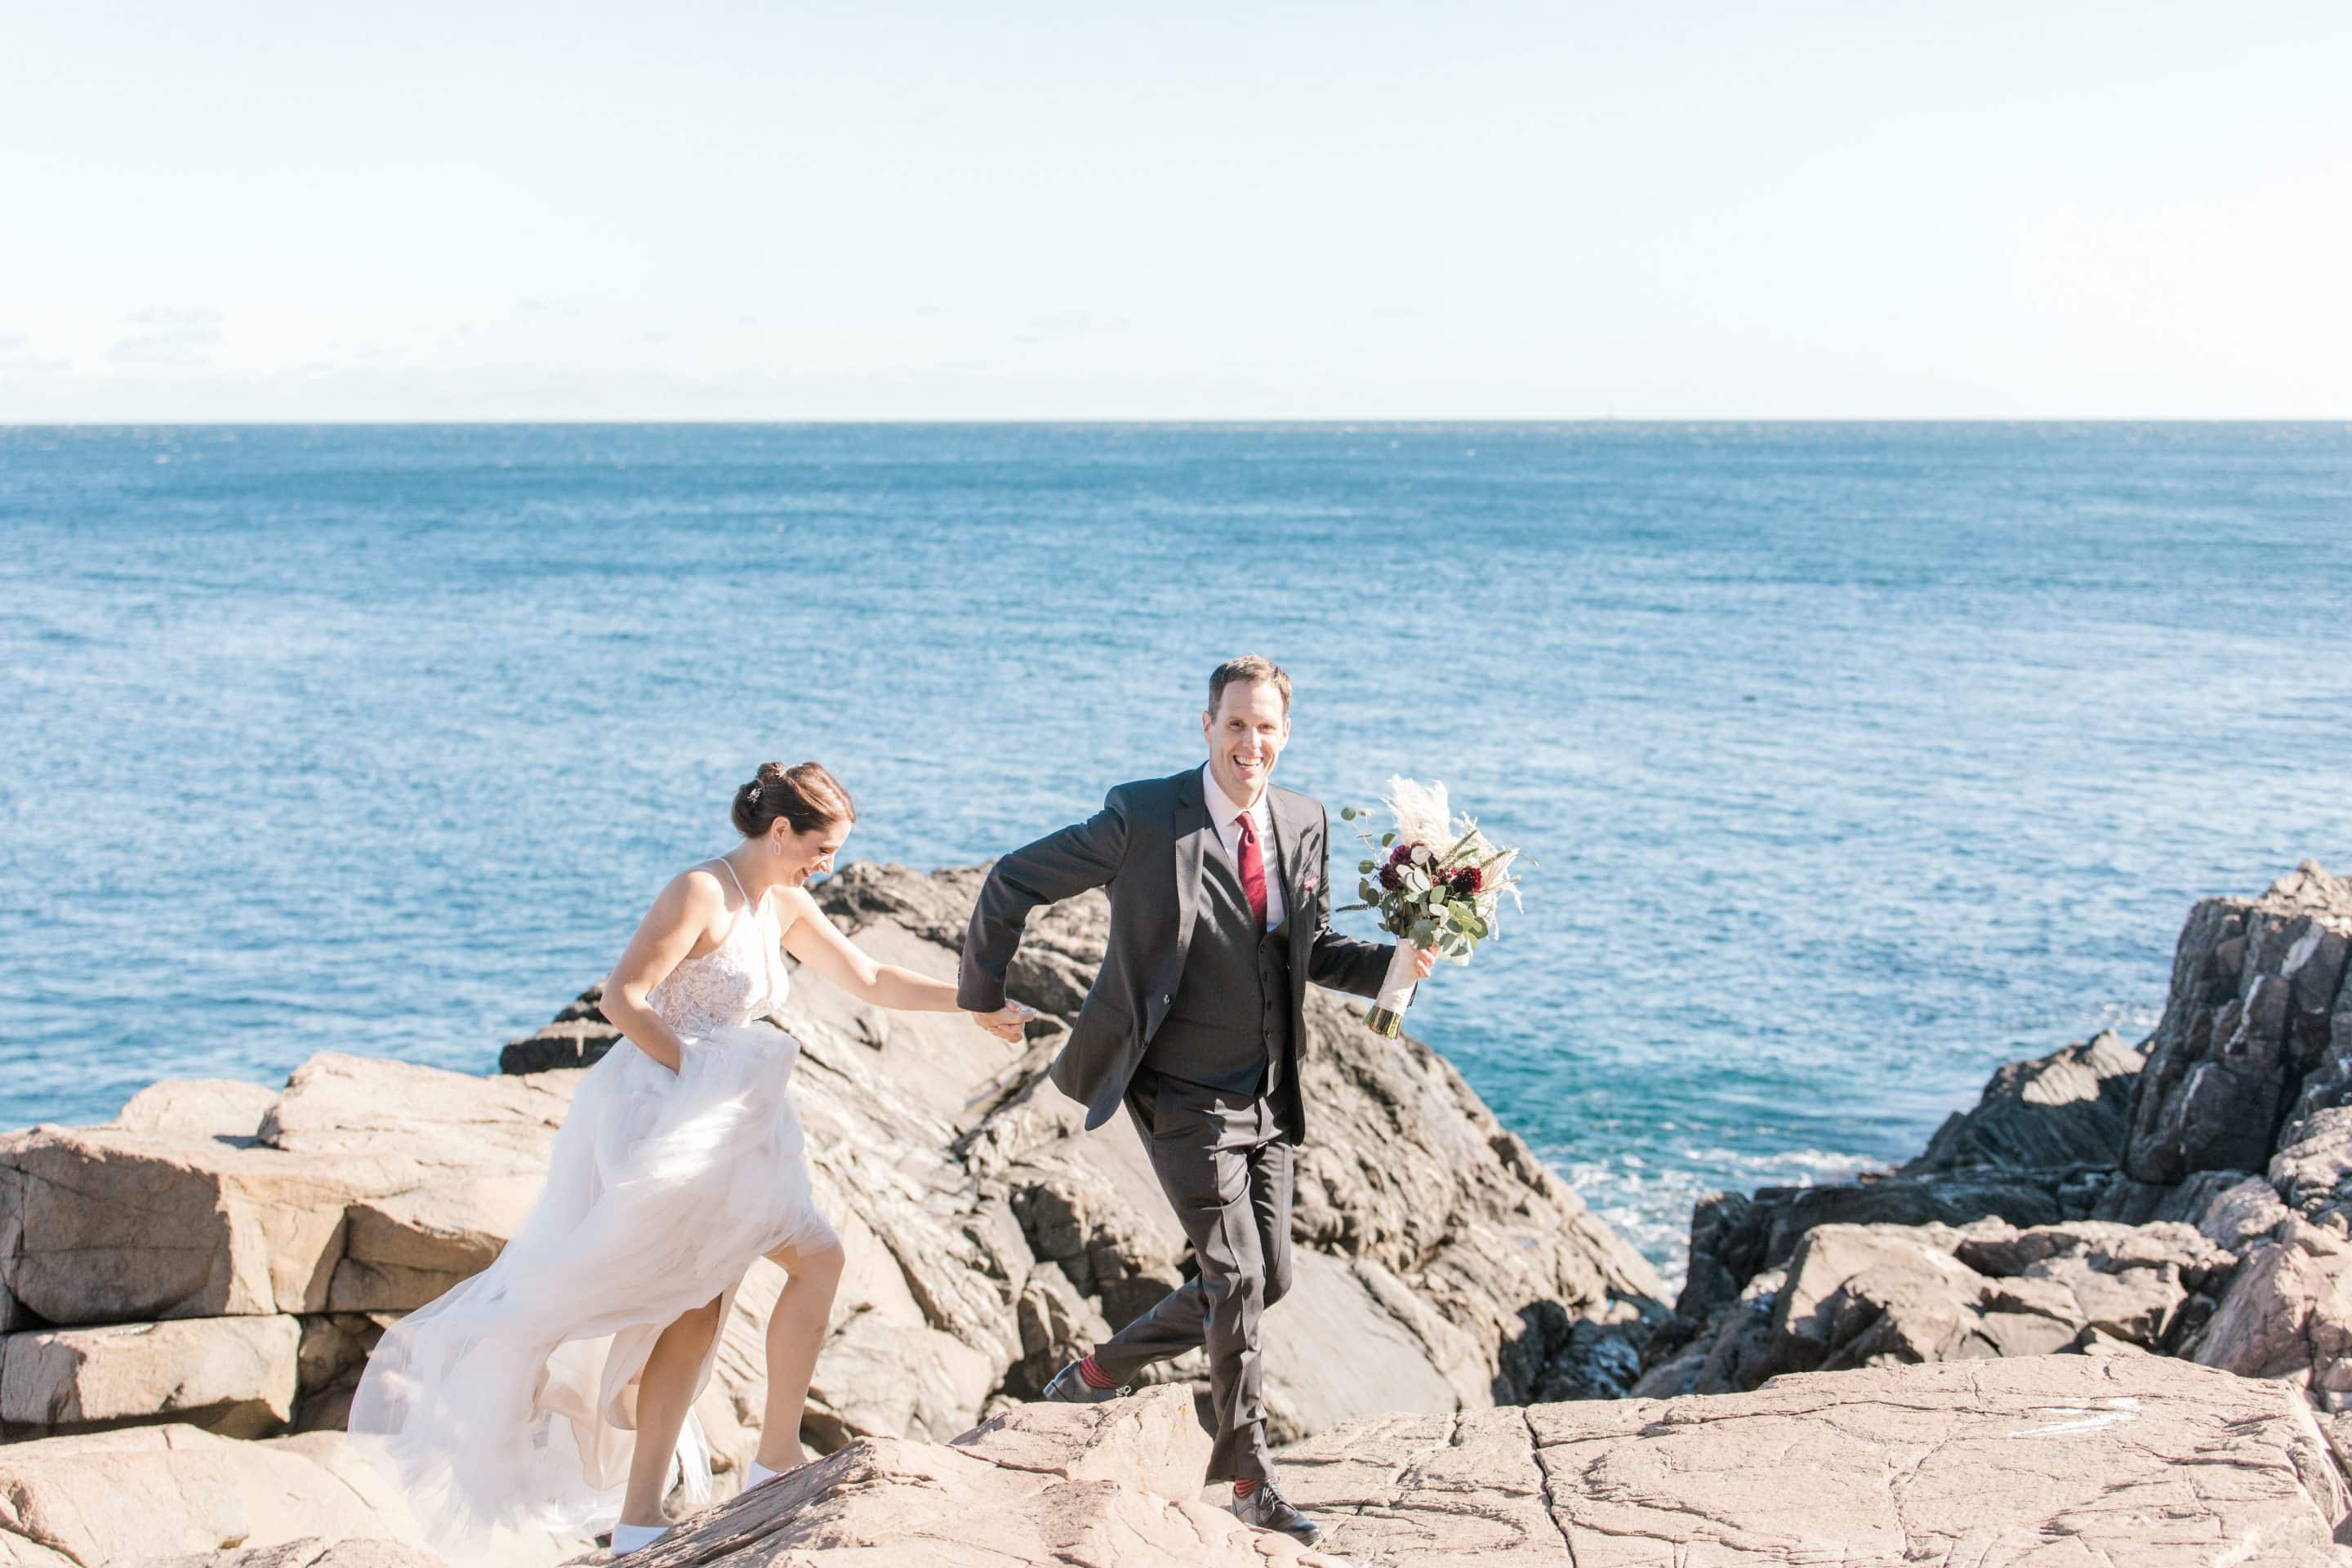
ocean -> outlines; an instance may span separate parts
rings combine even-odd
[[[1409,1018],[1534,1148],[1671,1272],[1698,1193],[1835,1176],[1906,1157],[2004,1061],[2156,1018],[2180,919],[2200,895],[2256,892],[2303,858],[2352,866],[2352,426],[2338,425],[325,426],[0,429],[0,1126],[106,1120],[139,1087],[166,1075],[278,1080],[313,1051],[366,1052],[476,1072],[604,970],[666,878],[731,842],[727,801],[759,760],[820,758],[855,791],[862,816],[844,858],[968,864],[1090,812],[1110,784],[1196,763],[1206,673],[1231,653],[1263,651],[1295,678],[1294,735],[1276,778],[1332,805],[1341,885],[1353,882],[1339,805],[1372,803],[1391,773],[1444,780],[1496,837],[1532,855],[1525,908],[1467,970],[1442,970]]]

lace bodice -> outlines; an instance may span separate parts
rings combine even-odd
[[[771,905],[765,900],[755,906],[744,893],[745,901],[718,948],[703,957],[683,959],[646,997],[654,1011],[682,1036],[745,1024],[782,1005],[790,982],[780,953],[781,931]],[[743,889],[731,867],[722,859],[717,861],[741,894]]]

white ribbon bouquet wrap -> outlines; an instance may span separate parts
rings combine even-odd
[[[1496,932],[1503,895],[1521,907],[1512,868],[1519,852],[1496,846],[1486,838],[1472,817],[1451,815],[1445,784],[1392,777],[1383,802],[1392,824],[1377,837],[1361,826],[1356,829],[1369,854],[1358,863],[1360,903],[1345,907],[1375,910],[1381,929],[1399,941],[1367,1025],[1390,1038],[1398,1036],[1416,983],[1412,949],[1435,948],[1442,958],[1465,965],[1477,944]],[[1354,822],[1375,815],[1352,806],[1342,809],[1342,819]]]

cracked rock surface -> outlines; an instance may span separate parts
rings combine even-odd
[[[947,1445],[874,1437],[697,1515],[627,1562],[635,1568],[2191,1568],[2239,1563],[2307,1568],[2352,1563],[2352,1552],[2333,1545],[2347,1503],[2310,1412],[2292,1388],[2152,1355],[2033,1357],[1785,1376],[1753,1393],[1664,1400],[1591,1401],[1357,1418],[1280,1454],[1281,1484],[1327,1531],[1318,1550],[1243,1526],[1196,1485],[1209,1446],[1181,1390],[1162,1387],[1096,1406],[1024,1405]],[[226,1552],[174,1568],[279,1568],[280,1558]],[[318,1542],[294,1542],[286,1568],[312,1568]]]
[[[1017,1407],[944,1447],[893,1438],[859,1439],[839,1452],[709,1510],[626,1559],[632,1568],[1258,1568],[1265,1564],[1332,1565],[1332,1559],[1305,1551],[1286,1538],[1254,1531],[1198,1494],[1210,1447],[1185,1392],[1161,1387],[1096,1406],[1032,1405]]]
[[[1286,1490],[1327,1526],[1323,1550],[1359,1564],[1588,1568],[1756,1568],[1782,1564],[2122,1565],[2318,1564],[2352,1561],[2331,1543],[2346,1501],[2309,1411],[2289,1387],[2223,1375],[2163,1357],[2032,1356],[1786,1376],[1751,1393],[1665,1400],[1630,1399],[1350,1423],[1285,1454]]]

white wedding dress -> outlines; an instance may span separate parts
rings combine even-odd
[[[347,1424],[362,1447],[395,1473],[417,1522],[445,1557],[495,1556],[512,1537],[595,1533],[615,1520],[634,1447],[638,1377],[661,1330],[681,1313],[720,1298],[722,1325],[744,1271],[762,1254],[786,1245],[814,1250],[835,1240],[812,1198],[799,1121],[787,1089],[799,1045],[763,1017],[782,1004],[788,984],[774,911],[746,898],[719,948],[682,962],[648,996],[653,1007],[686,1042],[680,1069],[673,1074],[624,1038],[585,1073],[553,1144],[547,1182],[534,1206],[492,1265],[389,1327],[365,1365]],[[690,1414],[671,1468],[695,1501],[709,1496],[709,1454],[698,1423]],[[709,1379],[716,1341],[695,1376],[698,1395]]]

